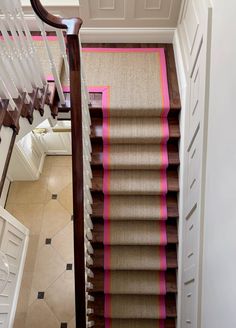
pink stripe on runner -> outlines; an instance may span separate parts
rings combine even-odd
[[[105,318],[105,328],[111,328],[112,327],[111,323],[111,319],[109,318]]]
[[[105,318],[110,318],[111,316],[111,298],[110,294],[105,294],[105,299],[104,314]]]
[[[110,270],[106,270],[104,273],[104,291],[105,295],[106,293],[109,294],[111,289],[111,277]]]
[[[159,271],[160,288],[160,291],[161,295],[165,295],[166,293],[166,287],[165,276],[165,272],[161,271]]]
[[[129,53],[159,53],[161,57],[163,55],[165,56],[163,48],[95,48],[91,48],[85,47],[87,48],[82,48],[83,52],[89,52],[108,53]]]
[[[162,85],[163,104],[163,116],[167,116],[170,109],[169,91],[168,86],[167,74],[166,63],[165,52],[163,48],[159,48],[160,52],[161,71]]]
[[[161,218],[162,220],[166,220],[168,216],[167,211],[167,209],[166,196],[161,196],[160,200],[160,204]]]
[[[103,165],[104,171],[107,171],[109,168],[109,154],[110,148],[107,142],[104,141],[107,140],[104,136],[103,152]],[[105,129],[104,127],[103,130],[103,134],[105,130]]]
[[[111,266],[111,249],[110,245],[104,245],[104,269],[106,270],[110,270]]]
[[[164,170],[163,169],[160,173],[160,186],[161,192],[162,194],[166,194],[167,192],[167,180],[166,171]]]
[[[166,245],[167,243],[167,238],[166,227],[166,223],[163,221],[159,221],[160,227],[161,241],[161,245]]]
[[[165,322],[163,320],[159,320],[158,323],[158,327],[156,328],[165,328]]]
[[[32,36],[32,39],[35,41],[43,41],[43,37],[41,36]],[[57,36],[47,36],[47,40],[52,41],[56,41],[58,40]],[[4,38],[3,36],[0,36],[0,39],[1,41],[5,39]],[[10,35],[10,39],[13,39],[12,35],[11,37]]]
[[[103,175],[103,191],[104,195],[107,195],[109,191],[109,184],[110,178],[110,174],[109,170],[104,170]]]
[[[32,36],[32,39],[35,41],[43,41],[43,37],[41,36]],[[52,41],[57,41],[58,40],[57,36],[47,36],[47,40]]]
[[[166,319],[166,308],[165,301],[165,297],[161,296],[159,300],[160,304],[159,302],[160,318],[161,319]]]
[[[110,197],[106,195],[104,197],[104,243],[105,245],[110,244]]]
[[[69,93],[70,91],[70,86],[63,86],[63,92]]]
[[[162,137],[163,136],[161,143],[163,144],[166,144],[169,138],[169,128],[168,119],[166,117],[162,117],[161,120]]]
[[[159,247],[160,264],[161,270],[165,270],[167,269],[166,256],[165,247]]]
[[[167,144],[162,144],[160,145],[161,155],[162,160],[161,167],[162,169],[166,169],[168,166],[168,155]]]
[[[54,79],[53,75],[48,75],[46,78],[48,82],[54,82]]]

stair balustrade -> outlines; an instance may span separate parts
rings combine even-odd
[[[8,167],[15,138],[20,128],[20,117],[28,119],[29,123],[33,123],[35,109],[43,118],[44,114],[45,105],[50,105],[53,118],[56,118],[57,112],[54,101],[59,98],[60,106],[65,106],[65,98],[60,78],[60,69],[56,67],[55,60],[52,53],[45,30],[45,24],[37,17],[41,35],[43,53],[45,54],[44,63],[47,62],[51,69],[53,77],[48,81],[35,41],[30,30],[22,8],[20,0],[0,0],[0,104],[0,131],[3,126],[8,127],[13,129],[12,139],[14,139],[9,146],[9,151],[3,172],[0,172],[1,176],[0,183],[0,197],[1,195]],[[53,29],[57,44],[60,51],[59,55],[63,60],[66,73],[69,74],[69,67],[64,36],[61,30],[57,29]]]
[[[40,1],[36,0],[31,0],[31,4],[40,21],[41,31],[45,38],[44,23],[56,29],[62,55],[64,62],[66,75],[69,77],[70,93],[71,126],[72,138],[72,161],[73,183],[73,211],[74,233],[74,256],[75,278],[75,294],[76,316],[76,327],[84,328],[94,326],[94,322],[88,318],[93,314],[93,310],[87,305],[95,299],[89,294],[93,287],[91,281],[94,275],[90,268],[93,263],[92,255],[93,249],[91,242],[93,237],[92,233],[93,225],[90,215],[92,214],[92,197],[90,192],[92,175],[91,165],[90,167],[92,149],[90,139],[90,130],[91,122],[89,108],[89,96],[85,81],[82,64],[82,55],[79,31],[83,22],[78,18],[65,19],[54,16],[45,10]],[[66,34],[66,44],[64,40],[63,30]],[[63,105],[62,98],[59,102]],[[69,63],[67,62],[68,57]]]

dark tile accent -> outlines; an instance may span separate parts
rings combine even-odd
[[[67,328],[67,323],[61,323],[61,328]]]
[[[42,292],[38,292],[38,294],[37,298],[40,299],[44,299],[44,294],[46,293]]]
[[[46,238],[45,243],[47,245],[51,245],[51,240],[52,242],[51,238]]]
[[[66,270],[72,270],[73,266],[72,264],[67,264],[66,266]]]
[[[57,194],[52,194],[52,198],[53,200],[57,199]]]

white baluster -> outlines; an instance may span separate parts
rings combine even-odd
[[[94,313],[94,310],[90,308],[88,308],[87,311],[87,315],[90,315]]]
[[[69,70],[69,66],[67,53],[66,48],[65,41],[63,33],[63,31],[58,29],[55,29],[57,37],[58,37],[59,44],[61,52],[63,59],[65,70],[67,80],[69,81],[69,74],[70,76]]]
[[[8,91],[12,98],[17,98],[19,97],[19,93],[6,68],[2,59],[1,57],[0,59],[0,75]]]
[[[88,289],[92,290],[93,288],[93,284],[89,282],[87,282],[86,285],[86,289]]]
[[[87,268],[86,269],[86,274],[89,276],[87,277],[94,278],[94,275],[91,269]]]
[[[36,17],[41,33],[42,37],[44,41],[49,59],[49,61],[52,72],[56,86],[59,98],[62,105],[65,105],[65,98],[62,87],[59,74],[58,74],[53,58],[49,44],[47,37],[45,28],[45,24],[38,18]]]
[[[18,20],[26,37],[28,48],[28,50],[34,64],[34,69],[36,72],[37,76],[39,76],[38,85],[36,86],[40,88],[47,83],[46,82],[44,75],[43,69],[38,56],[37,52],[33,43],[30,31],[25,19],[21,4],[19,0],[14,0],[12,5],[14,10],[13,13],[14,17]],[[8,2],[7,0],[4,1]]]
[[[9,100],[9,104],[11,108],[7,110],[12,110],[12,111],[16,109],[17,109],[16,103],[15,102],[13,98],[12,98],[10,93],[9,93],[3,80],[0,77],[0,98],[4,99],[8,99]]]

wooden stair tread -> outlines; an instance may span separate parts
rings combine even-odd
[[[97,316],[104,316],[104,294],[102,293],[95,293],[97,294],[90,293],[95,297],[95,301],[94,302],[90,302],[89,301],[88,306],[94,308],[94,312],[95,312]],[[176,302],[175,295],[173,294],[168,294],[165,296],[166,310],[166,316],[170,318],[176,318],[177,314],[176,307]]]
[[[8,100],[1,100],[0,103],[0,130],[4,122],[4,120],[6,113],[9,102]]]
[[[178,174],[176,171],[177,170],[167,170],[167,181],[168,191],[171,192],[177,192],[179,191],[179,187]],[[103,189],[103,171],[98,169],[94,169],[93,172],[92,187],[92,191],[102,191]]]
[[[94,327],[99,328],[104,328],[105,326],[105,322],[103,317],[101,316],[89,316],[89,321],[94,321],[95,324]],[[174,318],[167,318],[164,322],[164,327],[162,328],[174,328],[176,327],[175,320]],[[92,308],[92,305],[91,306]]]
[[[91,164],[94,166],[101,166],[103,163],[103,147],[102,143],[93,143],[92,146],[92,160]],[[179,154],[178,145],[169,143],[167,146],[168,154],[168,159],[169,165],[179,165],[180,161],[179,160]]]
[[[176,222],[173,225],[172,222],[166,222],[167,240],[168,244],[177,244],[178,242],[178,234]],[[104,235],[104,225],[101,223],[95,223],[93,227],[93,243],[103,243]]]
[[[93,268],[103,268],[104,264],[104,251],[103,247],[94,247],[93,261],[94,261],[93,265],[91,268],[93,271]],[[173,269],[177,268],[178,264],[177,263],[177,256],[176,249],[174,249],[170,247],[166,247],[167,269]]]
[[[102,139],[103,126],[102,125],[102,118],[98,117],[92,117],[91,134],[91,139]],[[180,135],[179,122],[177,117],[172,117],[174,118],[168,119],[169,125],[169,138],[172,139],[179,139],[180,137]]]
[[[92,210],[92,218],[103,218],[104,197],[104,196],[102,192],[93,192],[92,195],[93,199]],[[167,194],[167,207],[168,217],[174,217],[174,218],[178,217],[178,204],[176,195],[171,195]]]
[[[102,269],[93,269],[94,277],[95,278],[91,278],[90,281],[93,285],[93,293],[97,293],[105,291],[104,290],[104,270]],[[165,273],[166,289],[167,293],[176,293],[177,291],[177,285],[176,274],[176,270],[167,270]]]

